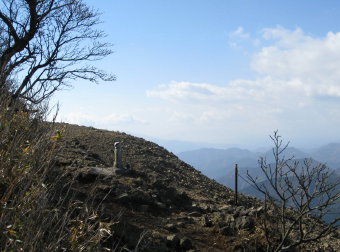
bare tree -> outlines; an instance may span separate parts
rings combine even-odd
[[[62,86],[69,85],[69,81],[80,78],[94,82],[101,80],[109,81],[114,80],[114,76],[106,73],[93,66],[91,62],[101,59],[111,53],[110,44],[100,42],[105,35],[102,31],[95,29],[99,21],[99,14],[91,9],[80,0],[1,0],[0,5],[0,92],[9,92],[13,100],[22,99],[32,104],[38,104],[49,97]]]
[[[340,181],[332,179],[332,172],[323,164],[317,163],[311,159],[305,159],[303,162],[294,160],[293,157],[287,158],[283,155],[289,143],[285,144],[284,143],[276,130],[273,136],[270,136],[274,144],[273,152],[274,160],[274,164],[268,164],[266,158],[260,158],[259,164],[266,181],[259,182],[258,178],[254,178],[248,173],[248,179],[253,187],[261,193],[265,199],[265,209],[266,215],[263,219],[263,230],[271,251],[284,251],[312,241],[316,241],[328,235],[336,230],[339,226],[339,211],[330,223],[323,222],[322,220],[326,215],[334,213],[336,206],[340,204]]]

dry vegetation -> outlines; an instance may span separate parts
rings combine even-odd
[[[270,165],[263,157],[259,162],[260,168],[263,174],[267,178],[266,182],[260,182],[255,178],[248,174],[248,179],[253,187],[262,194],[267,206],[269,204],[276,219],[270,220],[270,215],[265,218],[264,227],[265,236],[273,251],[289,250],[299,245],[316,241],[333,233],[339,227],[340,223],[336,207],[340,204],[340,181],[334,181],[333,174],[325,164],[316,164],[310,159],[306,159],[301,162],[296,160],[292,157],[285,157],[284,152],[288,146],[288,143],[284,144],[281,137],[276,130],[271,138],[274,144],[273,151],[275,163]],[[320,226],[321,222],[327,214],[333,214],[333,219],[326,224]],[[269,226],[273,223],[277,224],[274,228]],[[266,222],[266,218],[271,221]]]
[[[61,87],[69,84],[69,80],[83,79],[95,82],[99,80],[112,81],[114,77],[93,66],[91,62],[101,59],[111,53],[110,45],[100,40],[106,35],[95,27],[99,22],[99,14],[80,0],[0,0],[0,231],[0,251],[88,251],[99,250],[98,246],[104,248],[105,239],[111,235],[106,226],[98,220],[96,210],[89,199],[76,200],[71,189],[73,181],[65,178],[66,174],[55,168],[56,156],[62,149],[58,143],[61,139],[61,135],[54,123],[45,123],[47,106],[42,106],[50,96]],[[111,250],[116,243],[110,242]]]
[[[94,251],[104,247],[105,240],[110,234],[110,230],[105,227],[105,223],[99,222],[96,210],[88,198],[81,201],[75,199],[71,190],[72,180],[65,180],[64,174],[55,169],[56,154],[60,151],[58,144],[60,138],[53,123],[43,123],[44,114],[40,113],[31,114],[26,112],[10,110],[6,105],[6,99],[0,99],[2,103],[0,107],[0,165],[0,228],[1,232],[0,241],[0,251]],[[116,244],[111,241],[111,249]]]

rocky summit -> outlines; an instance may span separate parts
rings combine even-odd
[[[64,184],[72,181],[70,189],[74,198],[78,201],[82,201],[97,206],[97,214],[94,218],[99,219],[107,238],[102,243],[103,251],[140,251],[266,251],[266,241],[259,227],[260,223],[259,219],[264,210],[263,202],[253,197],[239,195],[238,204],[234,205],[234,192],[230,189],[205,176],[162,147],[141,138],[134,137],[124,133],[66,124],[56,124],[62,138],[58,143],[60,148],[56,162],[56,171],[65,173]],[[338,238],[335,234],[303,249],[310,251],[336,251],[340,244]],[[113,167],[115,142],[120,142],[122,147],[122,167]]]

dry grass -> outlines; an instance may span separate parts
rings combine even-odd
[[[55,123],[44,123],[45,112],[30,113],[7,108],[5,99],[0,99],[0,208],[0,251],[112,251],[117,250],[117,244],[114,240],[111,228],[112,223],[100,219],[97,213],[99,208],[88,198],[78,200],[72,188],[72,179],[65,177],[68,175],[55,167],[55,157],[59,151],[58,142],[62,136],[62,129],[56,129]]]

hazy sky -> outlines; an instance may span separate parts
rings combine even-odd
[[[277,129],[296,146],[311,146],[340,140],[340,1],[318,0],[281,1],[225,0],[86,0],[88,4],[103,13],[101,29],[108,34],[107,40],[113,44],[114,53],[97,65],[116,75],[118,81],[97,85],[80,81],[73,83],[73,89],[57,93],[52,102],[59,100],[61,107],[58,119],[67,122],[126,132],[139,136],[163,139],[238,145],[244,147],[268,144],[268,135]]]

